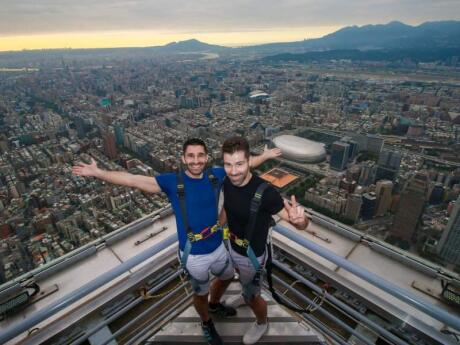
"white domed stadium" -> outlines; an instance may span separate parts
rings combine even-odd
[[[281,148],[283,157],[290,159],[307,163],[317,163],[326,160],[326,151],[323,143],[319,143],[314,141],[296,136],[290,135],[282,135],[273,139],[273,142],[280,150]]]

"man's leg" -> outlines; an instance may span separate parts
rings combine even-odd
[[[187,268],[192,286],[195,292],[193,296],[193,300],[194,306],[201,320],[201,326],[204,337],[209,345],[222,345],[222,340],[215,328],[211,318],[209,316],[209,306],[208,301],[210,284],[209,279],[209,262],[213,262],[211,255],[212,254],[198,255],[190,255],[187,264]]]
[[[257,295],[251,300],[247,302],[250,307],[254,313],[256,317],[258,325],[259,324],[266,324],[267,322],[267,302],[263,299],[261,295]]]
[[[209,315],[208,310],[209,306],[208,301],[208,294],[202,295],[194,294],[193,296],[193,300],[194,306],[196,310],[202,321],[208,321],[209,319]]]
[[[211,283],[210,290],[210,303],[214,304],[218,304],[227,288],[230,284],[233,278],[228,279],[226,280],[222,280],[218,278]]]
[[[217,278],[211,283],[210,290],[210,296],[209,311],[214,314],[218,314],[222,317],[232,316],[236,315],[236,310],[221,303],[221,299],[225,291],[231,282],[234,276],[234,269],[233,264],[223,244],[216,250],[217,255],[215,261],[211,267],[211,271]]]
[[[243,337],[243,344],[254,344],[265,334],[268,329],[267,310],[267,303],[261,296],[260,290],[261,292],[262,277],[259,278],[258,283],[254,282],[254,278],[256,273],[255,268],[248,258],[239,254],[234,251],[231,251],[232,258],[236,268],[239,270],[239,274],[240,282],[243,288],[243,295],[246,302],[254,313],[256,317],[256,321],[252,325],[246,332]],[[266,256],[261,256],[257,258],[262,266]]]
[[[260,340],[262,336],[266,333],[268,329],[267,308],[267,304],[265,300],[258,294],[253,298],[247,301],[247,303],[250,307],[254,313],[256,317],[256,321],[252,325],[246,332],[243,337],[243,344],[248,345],[254,344]]]

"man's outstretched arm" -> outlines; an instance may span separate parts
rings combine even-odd
[[[265,145],[263,153],[257,156],[250,156],[249,163],[249,164],[251,168],[255,168],[263,163],[269,159],[275,158],[281,155],[282,151],[278,148],[268,149],[269,148]]]
[[[162,191],[154,177],[140,175],[136,175],[125,172],[117,171],[108,171],[98,168],[95,160],[91,157],[91,163],[87,164],[80,162],[76,165],[72,167],[72,173],[81,176],[88,176],[95,177],[104,181],[115,184],[139,189],[145,192],[152,193],[158,193]]]

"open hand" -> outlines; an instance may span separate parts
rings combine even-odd
[[[86,164],[82,162],[78,162],[75,166],[72,167],[72,172],[74,175],[85,176],[96,176],[99,170],[97,166],[96,161],[92,158],[91,157],[91,162],[90,164]]]
[[[267,158],[268,159],[276,158],[277,157],[281,156],[282,152],[281,149],[278,148],[268,149],[267,145],[265,145],[263,153]]]

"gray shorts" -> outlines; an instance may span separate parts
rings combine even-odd
[[[236,252],[232,249],[231,245],[229,245],[229,250],[232,261],[234,266],[237,271],[238,269],[240,283],[243,287],[243,295],[245,295],[244,287],[251,283],[254,278],[256,272],[254,267],[249,258],[240,254]],[[264,267],[267,257],[267,250],[261,256],[257,257],[258,262]],[[252,292],[256,292],[256,295],[260,294],[261,287],[263,280],[263,276],[261,276],[259,286],[254,286]]]
[[[189,254],[187,261],[186,268],[188,272],[196,282],[192,282],[196,295],[205,295],[209,293],[210,281],[209,271],[210,272],[222,280],[228,280],[234,277],[234,268],[232,264],[232,260],[230,260],[229,255],[223,243],[218,248],[211,253],[207,254]],[[180,255],[183,254],[181,250]],[[196,283],[198,281],[201,283]]]

